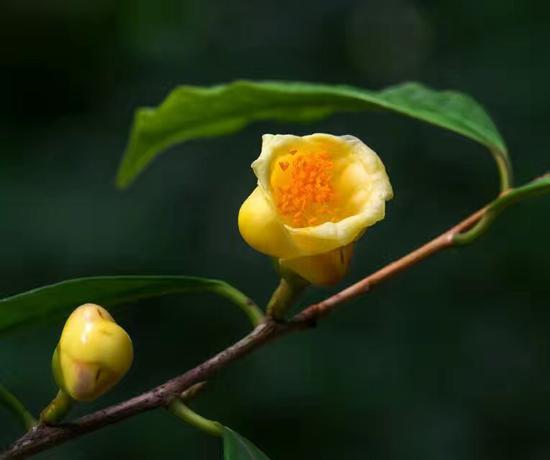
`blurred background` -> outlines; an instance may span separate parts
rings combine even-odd
[[[256,124],[234,136],[186,143],[163,155],[125,192],[114,189],[115,173],[136,107],[158,104],[176,84],[212,84],[240,78],[305,80],[378,88],[408,80],[419,80],[434,87],[459,89],[474,96],[490,111],[510,148],[518,184],[548,170],[550,101],[549,6],[543,2],[506,0],[449,2],[404,0],[201,1],[95,0],[1,0],[0,15],[0,294],[4,296],[73,277],[114,274],[186,274],[226,279],[264,304],[277,281],[269,261],[246,246],[236,231],[237,210],[256,182],[248,164],[258,155],[262,132],[306,134],[316,131],[357,135],[376,150],[385,161],[396,192],[385,219],[360,241],[349,280],[355,280],[426,241],[493,198],[499,185],[492,159],[482,147],[450,133],[387,113],[346,114],[310,125]],[[376,460],[550,459],[550,208],[548,199],[537,199],[509,210],[475,246],[444,252],[342,309],[314,331],[290,336],[245,359],[215,378],[192,407],[249,437],[275,460],[313,459]],[[111,395],[75,410],[76,416],[139,393],[193,366],[246,333],[248,325],[243,315],[223,300],[207,296],[176,296],[119,308],[114,314],[135,339],[136,361],[131,373]],[[43,459],[177,458],[221,459],[220,442],[182,424],[163,411],[155,411],[102,430],[38,456]],[[37,413],[55,393],[48,362],[65,318],[58,317],[0,339],[0,381],[12,389]],[[0,409],[0,446],[12,441],[20,431],[6,412]],[[331,290],[309,292],[305,303],[330,294]]]

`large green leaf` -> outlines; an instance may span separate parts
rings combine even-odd
[[[251,442],[228,427],[223,427],[223,436],[224,460],[269,460],[269,458],[257,447]]]
[[[13,328],[37,321],[55,314],[68,312],[81,304],[89,302],[96,303],[109,307],[141,299],[156,297],[171,294],[197,292],[210,292],[227,298],[244,310],[253,322],[257,323],[261,315],[252,302],[243,294],[228,284],[218,280],[181,276],[110,276],[74,279],[39,288],[0,300],[0,335]]]
[[[417,83],[407,83],[379,91],[371,91],[352,87],[290,82],[263,82],[238,81],[228,84],[211,87],[182,86],[175,89],[158,108],[142,108],[137,111],[128,146],[119,169],[117,182],[120,187],[127,187],[153,159],[164,150],[176,144],[193,139],[223,135],[238,131],[253,121],[264,120],[293,121],[308,121],[318,119],[340,111],[350,111],[383,109],[411,117],[458,133],[487,147],[493,155],[497,163],[503,189],[509,188],[511,180],[511,168],[505,144],[493,122],[481,106],[469,96],[453,91],[435,91]]]

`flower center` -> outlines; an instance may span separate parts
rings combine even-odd
[[[279,212],[287,222],[295,227],[315,226],[328,221],[337,221],[337,213],[334,204],[335,192],[332,184],[334,164],[329,153],[325,152],[297,155],[295,150],[291,150],[290,155],[286,155],[278,161],[272,174],[271,181],[273,197]]]

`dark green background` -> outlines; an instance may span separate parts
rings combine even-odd
[[[386,113],[341,115],[313,125],[256,124],[236,136],[191,142],[164,154],[127,192],[117,191],[112,183],[136,106],[157,104],[173,86],[183,83],[211,84],[239,78],[284,79],[354,84],[374,89],[406,80],[419,80],[437,88],[454,88],[471,94],[487,107],[509,144],[518,182],[525,182],[549,168],[550,72],[550,20],[545,2],[504,0],[451,2],[399,0],[159,1],[146,0],[122,1],[1,0],[0,13],[0,292],[6,295],[72,277],[105,274],[185,274],[224,278],[264,303],[277,280],[267,259],[245,246],[236,229],[237,208],[255,184],[248,164],[258,155],[262,132],[355,134],[375,149],[384,160],[396,191],[384,221],[368,232],[359,245],[349,280],[354,280],[412,249],[490,200],[497,191],[497,176],[490,156],[480,146],[449,133]],[[550,459],[550,348],[549,201],[541,198],[509,210],[475,246],[442,253],[344,308],[315,331],[289,337],[244,360],[214,379],[193,407],[251,438],[275,459],[379,460]],[[83,413],[141,392],[198,363],[248,331],[244,317],[230,304],[210,296],[175,297],[123,307],[114,313],[135,339],[136,361],[131,373],[111,395],[77,410]],[[157,410],[98,432],[38,456],[45,459],[221,458],[220,443]],[[48,363],[64,319],[60,317],[0,339],[0,381],[13,388],[36,413],[55,393]],[[0,444],[6,444],[20,433],[10,417],[0,410]],[[327,295],[331,291],[314,291],[305,301]]]

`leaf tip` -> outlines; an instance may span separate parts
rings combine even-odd
[[[126,176],[121,169],[118,171],[115,181],[115,186],[119,191],[123,191],[127,189],[129,186],[131,182]]]

